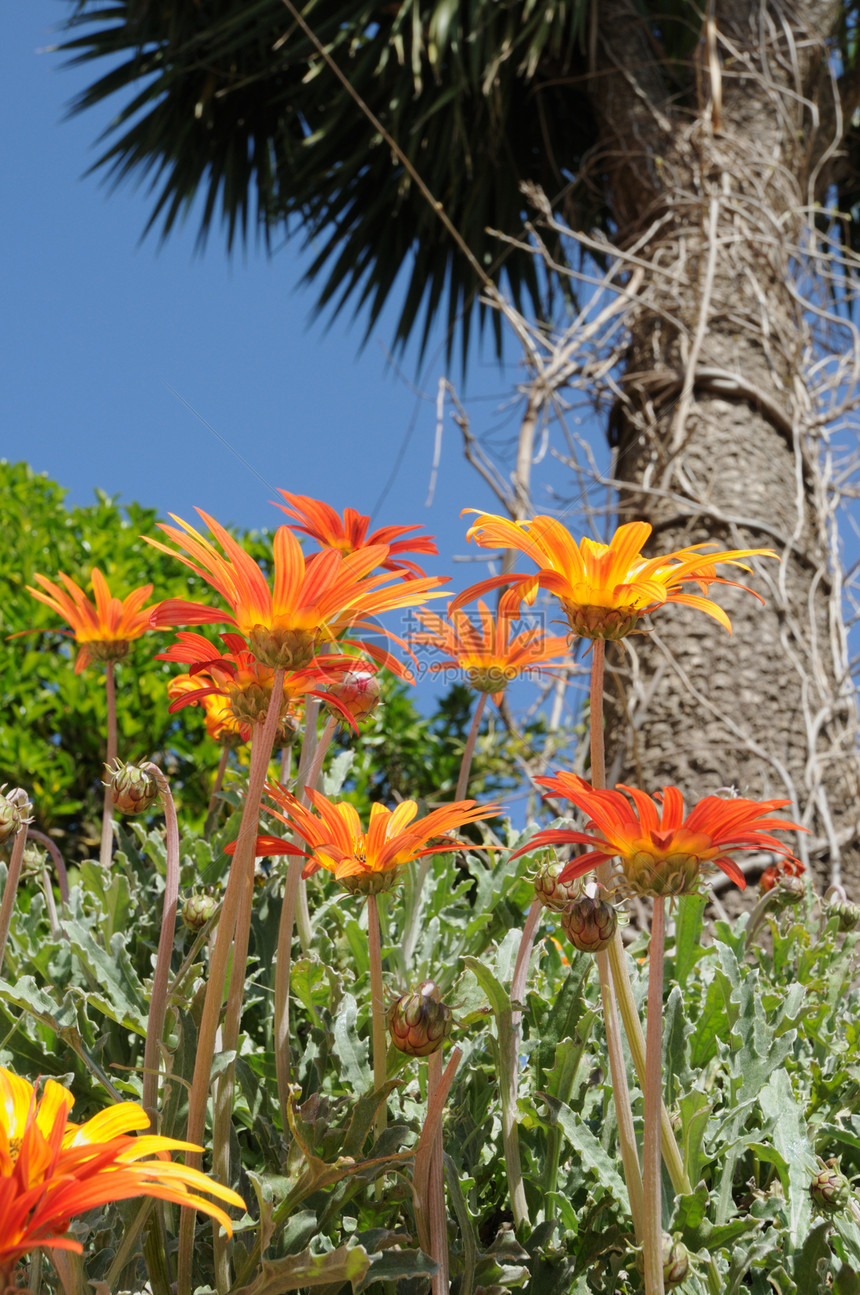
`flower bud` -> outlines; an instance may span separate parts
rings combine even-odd
[[[29,821],[29,813],[30,807],[25,794],[21,788],[16,788],[4,795],[5,787],[0,789],[0,846],[16,835],[22,824]]]
[[[549,860],[548,855],[538,866],[538,870],[533,880],[535,896],[544,907],[556,912],[563,912],[572,901],[582,895],[582,883],[579,878],[565,884],[559,881],[559,870]]]
[[[375,673],[367,670],[359,670],[346,672],[340,680],[331,684],[328,691],[349,713],[357,723],[369,717],[377,707],[381,696],[381,686]],[[334,718],[343,718],[342,712],[334,707],[326,707]]]
[[[561,915],[561,924],[566,936],[577,950],[590,953],[597,953],[606,949],[612,941],[616,931],[618,918],[616,909],[607,901],[587,895],[583,895],[571,902]]]
[[[425,1057],[437,1051],[446,1037],[452,1032],[454,1022],[451,1011],[440,999],[440,988],[432,981],[425,981],[408,993],[401,996],[390,1008],[388,1014],[388,1027],[393,1044],[400,1051],[413,1057]]]
[[[860,922],[860,907],[848,902],[832,901],[825,906],[825,913],[827,917],[834,916],[838,919],[838,932],[845,935],[855,930]]]
[[[109,786],[114,807],[122,813],[133,815],[144,812],[155,804],[159,795],[158,786],[154,777],[144,769],[136,765],[117,762],[115,768],[110,771]]]
[[[688,1251],[682,1242],[673,1238],[670,1234],[663,1232],[662,1237],[662,1258],[664,1287],[669,1288],[679,1285],[687,1276],[690,1268]],[[636,1257],[637,1266],[640,1272],[644,1272],[644,1253],[640,1250]]]
[[[849,1182],[833,1165],[827,1165],[814,1176],[810,1184],[810,1194],[815,1205],[824,1213],[835,1213],[843,1211],[850,1202],[852,1194]]]
[[[802,902],[805,897],[806,890],[803,878],[790,874],[782,874],[775,889],[775,901],[780,908],[792,907]]]
[[[181,912],[182,920],[187,929],[193,932],[199,932],[215,913],[218,907],[218,900],[211,895],[195,892],[185,898]]]
[[[36,841],[28,840],[23,851],[22,866],[24,874],[38,874],[44,866],[47,857],[46,853]]]

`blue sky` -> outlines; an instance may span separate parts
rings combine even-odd
[[[156,236],[139,241],[149,210],[146,193],[129,185],[112,192],[97,177],[84,174],[97,155],[95,140],[110,118],[106,109],[65,120],[66,107],[95,69],[65,69],[63,57],[47,49],[58,39],[51,25],[70,9],[56,0],[30,0],[4,9],[0,47],[4,120],[16,125],[5,133],[5,183],[0,201],[4,239],[0,456],[27,461],[68,488],[71,502],[89,503],[95,488],[186,517],[197,504],[225,522],[247,527],[274,525],[281,516],[267,502],[277,486],[371,513],[374,524],[421,523],[439,537],[442,554],[465,550],[462,506],[496,507],[496,500],[463,459],[456,429],[448,422],[434,503],[425,508],[435,437],[435,392],[445,362],[438,347],[417,376],[414,353],[403,358],[401,377],[385,359],[393,318],[384,319],[362,351],[363,320],[353,321],[351,308],[332,322],[312,319],[313,293],[298,286],[306,262],[297,241],[270,258],[253,246],[229,260],[217,230],[203,255],[195,254],[195,217],[161,246]],[[493,362],[475,360],[465,389],[477,430],[499,420],[495,410],[513,380]],[[246,462],[242,463],[190,410],[197,411]],[[408,384],[415,380],[430,397],[423,401]]]

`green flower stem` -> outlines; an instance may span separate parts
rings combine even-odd
[[[632,1112],[616,1004],[611,958],[605,952],[596,956],[600,984],[612,1086],[617,1118],[619,1143],[635,1231],[638,1239],[643,1224],[642,1209],[642,1185],[637,1146],[633,1127]],[[605,664],[605,640],[595,638],[592,642],[592,666],[590,690],[590,746],[592,785],[596,790],[605,787],[605,764],[603,722],[603,687]],[[610,880],[610,864],[605,862],[596,869],[597,882],[606,888]],[[621,943],[617,932],[615,940]]]
[[[229,748],[224,746],[221,752],[207,810],[204,829],[204,838],[208,840],[215,826],[219,805],[219,798],[229,758]]]
[[[203,1142],[212,1064],[222,1005],[232,963],[231,983],[244,989],[248,938],[254,882],[255,848],[261,798],[279,720],[284,671],[276,669],[273,681],[272,697],[264,724],[258,727],[252,745],[248,787],[235,851],[212,948],[208,981],[198,1035],[194,1072],[190,1091],[186,1140],[198,1144]],[[179,1244],[178,1295],[191,1295],[195,1212],[189,1208],[182,1210]],[[199,1169],[201,1152],[188,1152],[185,1162]],[[213,1151],[217,1158],[218,1147],[213,1136]],[[239,930],[240,919],[247,929]]]
[[[625,953],[620,936],[616,933],[615,939],[607,951],[620,1012],[637,1077],[644,1090],[646,1071],[646,1049],[645,1038],[632,990]],[[677,1143],[668,1112],[663,1104],[661,1111],[661,1137],[663,1157],[676,1194],[689,1194],[692,1189]]]
[[[595,954],[598,968],[610,1066],[610,1073],[616,1109],[621,1156],[637,1244],[642,1244],[645,1219],[643,1196],[643,1183],[633,1122],[632,1112],[615,997],[607,951]]]
[[[775,887],[761,895],[749,916],[746,929],[745,942],[745,949],[750,948],[756,935],[766,919],[768,910],[780,897],[778,887]]]
[[[540,919],[542,906],[536,898],[530,907],[522,934],[511,985],[509,1021],[498,1021],[500,1058],[500,1097],[502,1109],[502,1136],[509,1193],[516,1228],[530,1223],[524,1188],[519,1143],[517,1113],[518,1079],[518,1062],[521,1034],[522,1004],[524,997],[529,964]]]
[[[435,1258],[430,1221],[430,1195],[431,1165],[434,1151],[438,1146],[437,1138],[440,1131],[443,1111],[453,1079],[462,1056],[462,1050],[455,1046],[440,1079],[431,1086],[428,1074],[428,1099],[426,1119],[416,1149],[413,1173],[413,1189],[415,1201],[416,1228],[421,1249]]]
[[[168,781],[161,769],[153,763],[147,762],[140,767],[156,781],[165,819],[166,839],[166,869],[161,928],[150,1001],[144,1057],[142,1100],[143,1109],[149,1117],[151,1132],[158,1133],[158,1113],[157,1106],[160,1053],[166,1013],[168,986],[175,931],[178,902],[180,866],[180,843],[176,812]]]
[[[274,1040],[278,1094],[283,1129],[286,1137],[289,1129],[288,1115],[291,1078],[291,1061],[289,1041],[289,1018],[292,938],[300,898],[304,896],[302,879],[303,859],[290,858],[286,876],[279,923],[274,983]],[[305,793],[306,786],[314,787],[336,724],[329,722],[318,744],[317,739],[317,720],[319,705],[317,699],[308,699],[305,715],[305,725],[296,784],[295,793],[305,804],[309,803]],[[310,946],[311,935],[308,929],[307,939]]]
[[[620,1013],[638,1080],[644,1089],[646,1065],[645,1039],[633,994],[626,958],[620,934],[617,930],[614,939],[608,950],[610,972]],[[592,647],[592,668],[590,697],[592,785],[596,788],[605,787],[605,763],[603,733],[603,686],[605,663],[605,641],[594,639]],[[678,1194],[688,1194],[692,1189],[677,1144],[668,1111],[661,1104],[661,1137],[663,1154],[674,1189]],[[596,871],[598,881],[604,884],[609,880],[609,864],[603,864]]]
[[[16,834],[8,868],[6,880],[0,905],[0,968],[2,968],[8,934],[14,909],[16,895],[22,869],[24,852],[28,831],[26,822],[22,822]]]
[[[113,840],[113,803],[110,782],[110,775],[117,757],[117,731],[114,662],[109,660],[105,664],[105,681],[107,708],[107,732],[106,763],[108,774],[104,795],[100,851],[100,864],[104,867],[108,867],[111,861]]]
[[[378,904],[376,894],[368,894],[367,902],[369,966],[370,970],[372,1038],[374,1088],[377,1093],[384,1087],[387,1077],[387,1035]],[[375,1139],[379,1139],[387,1127],[387,1101],[382,1101],[377,1109],[374,1122]]]
[[[430,1255],[439,1265],[431,1280],[431,1295],[448,1295],[450,1288],[447,1219],[445,1203],[442,1123],[440,1118],[437,1124],[431,1155],[427,1183],[430,1244]],[[441,1048],[428,1057],[428,1107],[435,1099],[443,1080],[442,1052]]]
[[[652,925],[649,955],[649,980],[648,993],[643,1155],[645,1219],[644,1244],[644,1271],[646,1295],[664,1295],[662,1247],[661,1154],[663,971],[665,940],[665,898],[656,895],[653,902]]]

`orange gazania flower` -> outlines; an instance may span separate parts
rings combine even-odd
[[[26,587],[30,594],[60,615],[71,627],[71,634],[80,646],[75,665],[75,673],[79,673],[92,661],[116,661],[126,656],[131,642],[149,630],[151,617],[159,604],[143,609],[154,587],[150,584],[134,589],[123,601],[112,596],[104,576],[98,568],[93,568],[91,574],[95,603],[91,602],[82,589],[64,573],[57,573],[65,588],[60,587],[43,575],[34,572],[34,578],[43,588]]]
[[[322,868],[332,873],[346,889],[372,894],[390,888],[405,865],[420,856],[462,848],[468,844],[450,836],[452,831],[466,824],[494,817],[501,812],[501,805],[480,806],[474,800],[458,801],[438,808],[416,820],[417,803],[403,800],[393,811],[376,802],[372,805],[368,830],[364,832],[358,813],[349,802],[334,803],[321,793],[308,788],[306,792],[316,813],[311,811],[279,784],[267,784],[266,791],[281,809],[270,811],[303,839],[309,849],[302,850],[278,838],[258,837],[257,855],[289,854],[308,858],[302,875],[307,878]]]
[[[49,1078],[38,1101],[32,1084],[0,1067],[0,1289],[13,1284],[12,1271],[17,1260],[39,1246],[82,1253],[82,1245],[67,1236],[71,1218],[109,1203],[145,1195],[187,1206],[211,1215],[231,1234],[231,1220],[221,1208],[198,1194],[202,1190],[228,1204],[244,1210],[244,1202],[235,1192],[212,1181],[202,1172],[171,1161],[167,1153],[174,1150],[201,1150],[195,1145],[156,1135],[129,1136],[150,1127],[148,1117],[139,1105],[126,1101],[102,1111],[80,1126],[67,1119],[75,1099],[67,1089]]]
[[[481,581],[457,597],[451,605],[454,611],[475,596],[508,584],[513,586],[503,595],[499,609],[512,615],[524,599],[530,605],[540,587],[558,597],[572,633],[591,638],[620,639],[634,630],[642,616],[669,602],[691,606],[710,615],[731,632],[729,617],[714,601],[686,591],[686,585],[695,584],[706,594],[711,583],[736,584],[716,575],[715,565],[723,562],[747,570],[737,559],[754,555],[777,556],[771,549],[726,550],[703,554],[708,545],[699,544],[648,560],[641,552],[653,529],[643,521],[620,525],[607,545],[585,538],[578,543],[558,520],[544,514],[518,523],[497,515],[481,514],[466,534],[482,547],[517,549],[533,559],[540,569],[534,576],[500,575]]]
[[[146,536],[148,543],[181,561],[208,582],[227,601],[231,612],[185,600],[166,600],[154,612],[151,623],[154,627],[223,623],[233,624],[245,638],[257,661],[274,668],[300,669],[310,664],[318,645],[333,641],[350,628],[375,628],[361,618],[420,603],[425,597],[434,596],[444,578],[425,577],[382,587],[391,574],[368,574],[388,557],[386,545],[368,547],[345,557],[331,548],[305,558],[296,537],[287,525],[278,528],[273,539],[273,589],[260,568],[229,533],[201,509],[196,510],[220,544],[223,553],[193,527],[175,516],[177,527],[160,524],[160,528],[184,553]],[[388,655],[372,644],[361,644],[363,650],[374,659],[388,665]],[[394,635],[384,631],[389,638],[399,642]]]
[[[560,828],[541,831],[525,846],[516,851],[512,858],[542,846],[577,843],[593,847],[568,863],[558,878],[562,884],[613,858],[619,858],[625,887],[633,893],[654,895],[683,894],[693,891],[702,865],[714,864],[743,890],[747,882],[730,854],[738,850],[767,850],[785,857],[798,873],[804,866],[771,834],[774,829],[805,831],[792,821],[767,817],[792,802],[785,800],[758,801],[707,796],[697,803],[685,819],[683,797],[676,787],[668,786],[658,795],[661,805],[642,791],[620,784],[616,790],[596,790],[575,774],[562,772],[535,780],[550,792],[567,798],[590,817],[585,833]]]
[[[414,536],[409,539],[399,538],[421,528],[417,526],[387,526],[368,533],[370,518],[350,508],[345,509],[342,519],[330,505],[307,496],[294,494],[278,489],[289,506],[275,503],[287,516],[300,523],[295,529],[314,539],[324,548],[332,548],[346,555],[370,546],[387,545],[388,557],[380,564],[384,570],[403,572],[407,579],[425,576],[424,570],[413,562],[402,560],[401,555],[407,553],[435,555],[438,551],[431,536]]]
[[[415,616],[428,630],[409,635],[409,643],[429,645],[449,654],[447,660],[430,664],[429,672],[440,672],[453,665],[465,672],[472,687],[481,692],[490,693],[497,705],[507,685],[520,674],[526,674],[554,659],[554,664],[569,664],[567,637],[559,636],[545,636],[538,627],[527,628],[511,639],[510,634],[511,617],[500,614],[495,618],[485,603],[478,601],[481,631],[462,612],[452,612],[449,624],[433,613],[419,611]],[[567,662],[558,662],[559,656],[567,658]]]
[[[169,679],[167,686],[167,692],[171,702],[169,709],[177,710],[183,704],[202,705],[207,733],[211,739],[220,745],[235,748],[247,741],[250,735],[250,729],[247,725],[245,736],[240,731],[240,725],[233,715],[229,699],[220,693],[201,693],[201,685],[196,677],[189,674]],[[183,703],[179,700],[183,697],[187,700]]]
[[[203,703],[216,696],[225,704],[235,723],[236,730],[246,742],[251,734],[251,725],[265,720],[271,698],[275,670],[258,662],[240,635],[227,633],[221,636],[226,650],[220,649],[202,636],[193,632],[178,632],[177,642],[154,659],[187,664],[192,669],[188,677],[170,682],[182,685],[172,689],[171,713],[189,704]],[[355,728],[351,712],[323,687],[343,679],[357,665],[356,658],[330,654],[314,658],[311,664],[303,669],[285,672],[283,686],[282,723],[300,700],[313,695],[333,706]],[[363,662],[365,671],[371,672],[375,667]]]

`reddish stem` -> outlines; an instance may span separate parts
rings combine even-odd
[[[662,1252],[661,1144],[662,1072],[662,1020],[663,964],[665,940],[665,899],[660,896],[654,898],[649,956],[649,976],[647,1020],[644,1123],[644,1250],[646,1295],[663,1295],[664,1287]]]
[[[105,664],[105,679],[107,710],[107,742],[106,755],[107,779],[104,793],[103,816],[100,847],[100,864],[104,867],[108,867],[111,861],[113,841],[113,803],[110,782],[117,756],[117,734],[114,662],[109,660]]]

